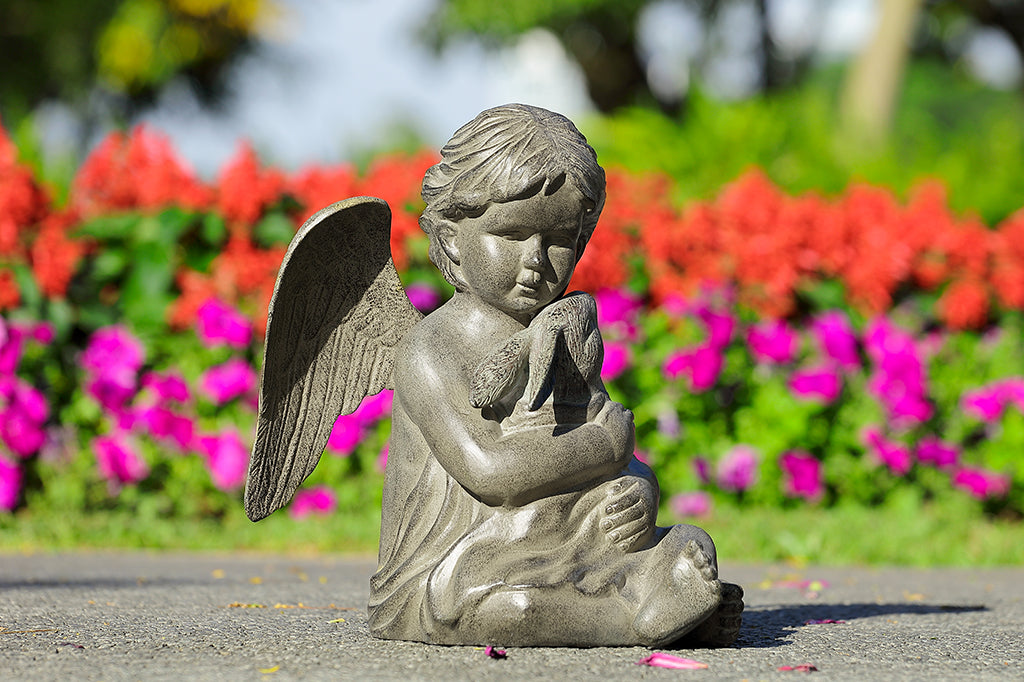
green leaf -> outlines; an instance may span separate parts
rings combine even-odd
[[[208,213],[203,216],[200,231],[200,235],[203,241],[208,245],[217,247],[222,245],[227,237],[227,229],[225,221],[221,215],[214,213]]]
[[[173,298],[171,291],[174,273],[173,258],[168,249],[158,243],[143,243],[132,251],[133,262],[131,271],[122,290],[121,301],[124,313],[136,331],[143,333],[161,331],[165,325],[165,310]]]
[[[75,229],[75,235],[90,237],[100,240],[126,240],[132,237],[138,230],[139,224],[143,221],[143,217],[136,213],[121,213],[94,218]]]
[[[276,245],[288,245],[295,233],[295,225],[289,218],[279,213],[274,212],[269,214],[254,227],[253,233],[256,241],[260,246],[269,247]]]
[[[28,265],[21,263],[17,263],[12,266],[13,273],[21,298],[23,306],[30,309],[35,310],[40,306],[42,299],[42,295],[31,269]]]

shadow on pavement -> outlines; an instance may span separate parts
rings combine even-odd
[[[921,615],[978,612],[990,610],[984,605],[938,605],[897,603],[889,604],[867,603],[843,603],[837,604],[817,603],[811,604],[776,606],[757,606],[743,612],[743,623],[735,647],[750,648],[771,648],[788,645],[793,632],[799,627],[842,627],[842,624],[815,624],[808,621],[832,620],[849,622],[858,619],[894,615]]]

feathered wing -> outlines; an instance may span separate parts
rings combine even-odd
[[[364,398],[391,386],[394,347],[422,316],[407,298],[392,260],[390,250],[390,210],[384,201],[371,197],[359,197],[335,203],[310,217],[294,237],[284,258],[270,304],[263,363],[256,437],[245,488],[245,510],[252,520],[260,520],[287,503],[319,462],[337,416],[353,412]]]

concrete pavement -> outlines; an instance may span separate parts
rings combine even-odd
[[[707,663],[705,671],[667,670],[634,665],[650,651],[641,648],[557,649],[509,649],[506,660],[489,659],[481,649],[379,641],[367,635],[365,610],[372,559],[160,554],[88,554],[0,555],[0,679],[5,680],[377,680],[503,680],[532,679],[619,680],[650,679],[794,679],[806,673],[778,670],[782,666],[814,665],[814,679],[1024,679],[1024,569],[955,569],[791,568],[772,566],[722,566],[722,578],[745,586],[747,607],[737,646],[718,650],[679,650],[671,653]]]

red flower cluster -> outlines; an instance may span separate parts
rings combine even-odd
[[[601,222],[577,268],[571,287],[593,291],[624,286],[637,263],[645,270],[656,302],[674,295],[692,296],[705,284],[734,284],[741,302],[761,313],[778,319],[793,312],[798,292],[824,280],[840,280],[850,303],[870,315],[887,311],[901,291],[916,287],[941,291],[935,312],[949,328],[979,327],[987,321],[992,305],[1024,310],[1024,209],[993,230],[974,219],[953,216],[940,183],[924,183],[903,205],[886,189],[855,184],[833,201],[814,194],[786,196],[758,170],[747,172],[710,201],[693,202],[680,212],[670,203],[670,180],[660,175],[638,176],[614,169],[608,173],[608,197]],[[418,237],[419,187],[424,171],[438,159],[434,153],[380,158],[362,175],[349,165],[310,167],[290,176],[261,164],[250,145],[242,145],[211,186],[202,182],[179,160],[166,138],[141,126],[128,134],[113,133],[87,158],[74,182],[69,208],[57,214],[29,171],[15,163],[16,149],[0,128],[0,261],[29,262],[45,294],[60,297],[86,249],[67,229],[79,219],[118,210],[151,210],[173,205],[195,210],[216,210],[228,221],[230,238],[207,274],[181,271],[176,279],[183,295],[169,313],[172,325],[190,326],[198,306],[213,293],[232,305],[247,297],[255,320],[263,317],[283,250],[260,248],[251,231],[269,210],[287,210],[297,226],[318,209],[350,196],[371,195],[385,199],[392,208],[392,253],[399,269],[409,266],[408,239]],[[19,297],[13,274],[0,271],[0,310],[17,305]]]
[[[113,211],[133,209],[153,209],[173,205],[194,209],[208,208],[214,195],[178,157],[165,136],[150,131],[144,126],[138,126],[128,134],[113,132],[96,147],[80,168],[73,185],[71,204],[87,217]]]
[[[828,278],[843,282],[850,303],[870,315],[886,312],[901,287],[943,288],[936,313],[951,328],[979,327],[987,320],[993,291],[1005,307],[1024,307],[1024,213],[1008,220],[997,230],[990,230],[974,218],[957,219],[949,210],[943,188],[937,182],[919,186],[905,207],[886,189],[853,184],[841,198],[830,202],[812,193],[792,198],[783,194],[760,172],[754,169],[730,185],[713,201],[692,203],[679,216],[665,221],[663,206],[658,206],[640,234],[643,256],[652,276],[652,292],[658,300],[676,292],[691,296],[703,283],[735,282],[741,302],[770,317],[781,317],[793,311],[798,290]]]

